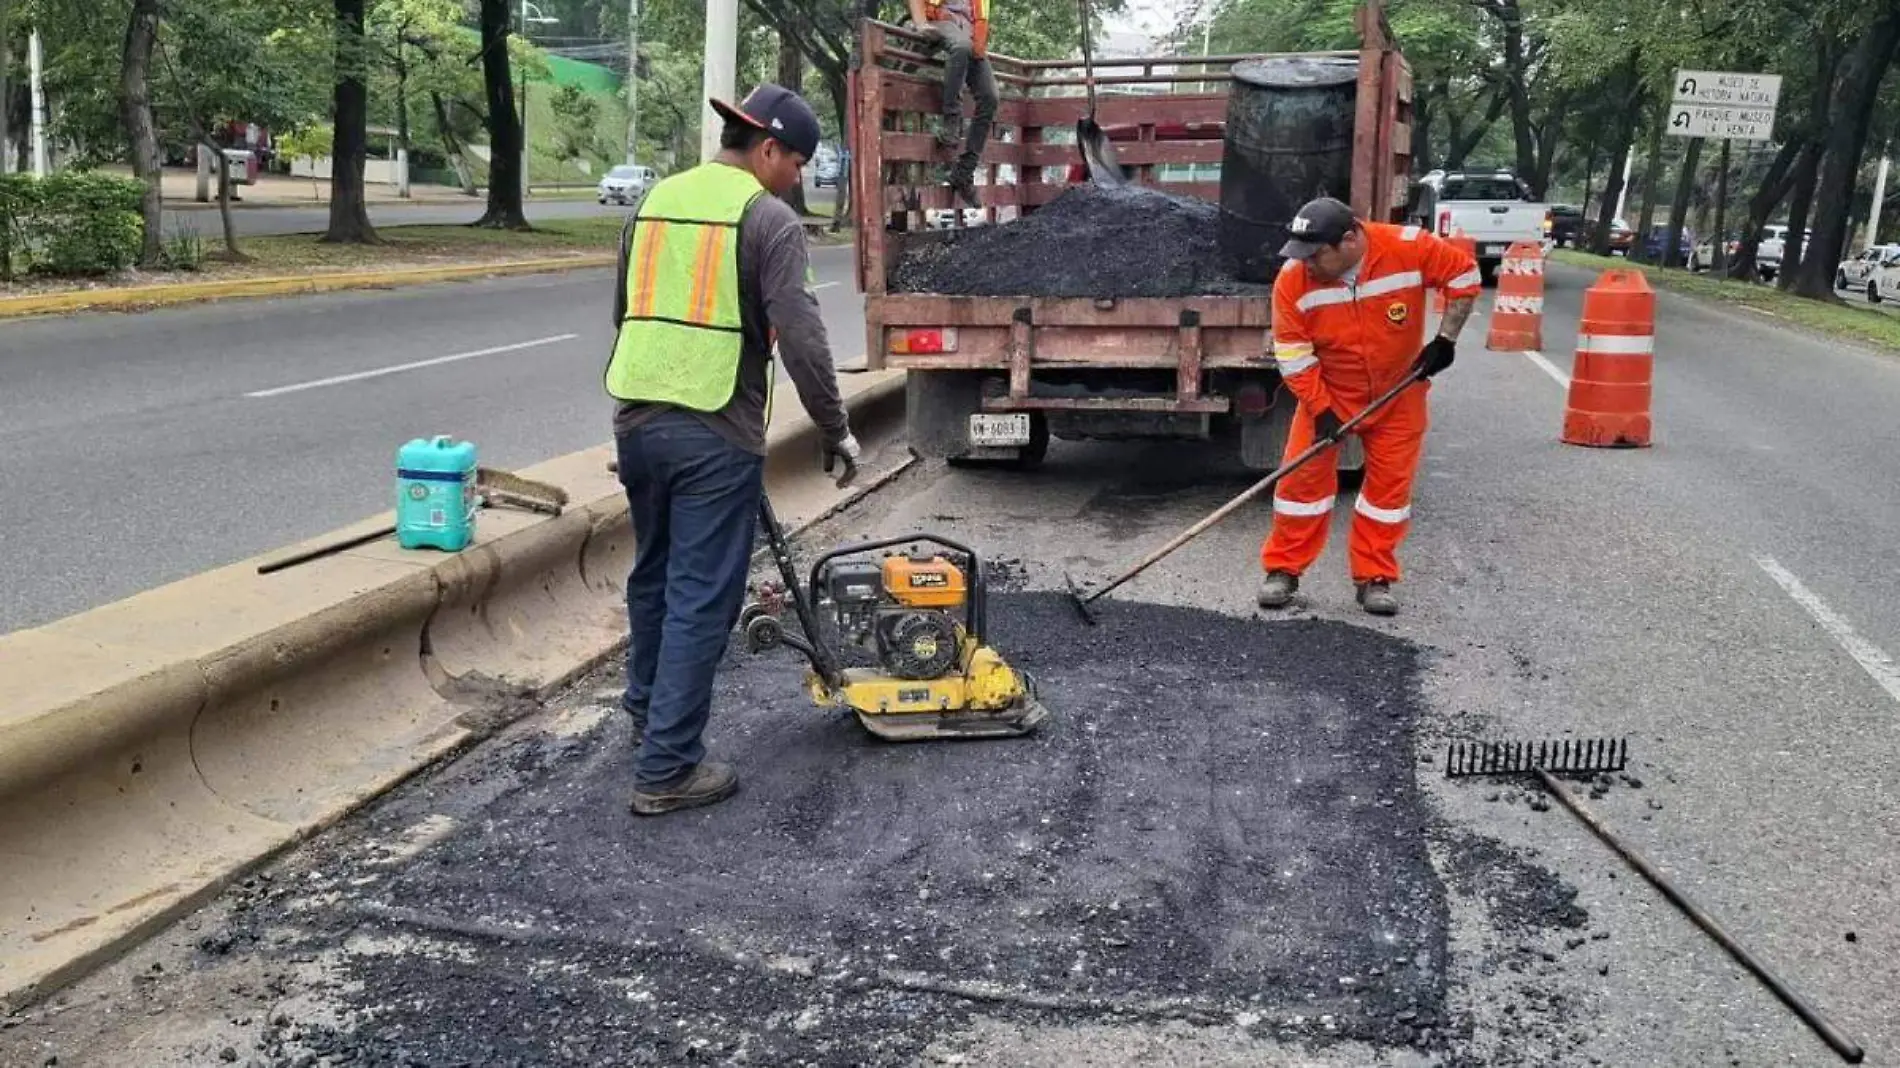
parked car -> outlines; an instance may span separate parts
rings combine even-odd
[[[1858,255],[1839,264],[1836,271],[1835,289],[1863,293],[1870,303],[1878,303],[1883,299],[1900,295],[1900,245],[1889,244],[1870,247]]]
[[[1788,226],[1781,224],[1772,224],[1764,227],[1760,235],[1756,259],[1758,273],[1766,280],[1774,278],[1778,273],[1784,254],[1786,240],[1790,231]],[[1811,230],[1804,230],[1801,247],[1805,248],[1812,235]]]
[[[1663,263],[1662,250],[1667,238],[1668,225],[1653,225],[1645,239],[1644,248],[1645,256],[1648,262],[1661,264],[1665,266],[1686,264],[1692,256],[1695,243],[1695,235],[1686,225],[1680,235],[1677,247],[1667,263]]]
[[[1633,247],[1635,233],[1625,219],[1619,217],[1612,220],[1608,252],[1612,255],[1627,255]]]
[[[640,165],[621,164],[611,168],[597,186],[597,201],[601,204],[614,203],[626,205],[636,202],[657,182],[657,175],[651,168]]]
[[[1687,262],[1688,269],[1693,272],[1705,272],[1713,269],[1715,262],[1713,237],[1699,242],[1692,251]],[[1731,234],[1725,242],[1725,259],[1731,261],[1738,252],[1740,247],[1739,234]]]
[[[1587,238],[1588,224],[1579,208],[1573,206],[1552,204],[1546,222],[1546,239],[1556,247],[1575,247]]]
[[[835,187],[839,186],[848,164],[848,154],[834,150],[827,152],[821,150],[818,159],[814,161],[813,172],[813,183],[816,188]]]

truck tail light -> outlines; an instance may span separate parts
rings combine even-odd
[[[1448,210],[1440,213],[1438,221],[1438,232],[1440,237],[1449,237],[1451,234],[1451,214]]]
[[[890,338],[892,354],[911,355],[954,353],[957,349],[957,332],[955,328],[917,329],[895,331]]]

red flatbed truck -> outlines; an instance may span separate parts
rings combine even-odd
[[[1038,464],[1050,439],[1194,439],[1233,442],[1246,465],[1262,471],[1277,466],[1294,407],[1271,358],[1271,298],[1264,294],[1089,299],[892,292],[887,277],[907,238],[928,231],[924,214],[958,207],[933,173],[944,160],[929,133],[941,100],[941,62],[917,33],[888,23],[865,19],[860,28],[861,65],[852,75],[852,207],[856,229],[857,282],[865,300],[868,367],[907,370],[907,423],[911,446],[922,457]],[[1261,55],[1111,57],[1095,61],[1099,124],[1113,132],[1120,160],[1138,183],[1219,203],[1220,184],[1198,172],[1219,173],[1232,65]],[[1086,83],[1073,60],[1022,60],[991,54],[1002,100],[977,178],[987,223],[1003,221],[1052,201],[1080,177],[1072,132],[1087,110]],[[1357,59],[1350,203],[1366,217],[1396,221],[1406,216],[1410,166],[1412,81],[1409,67],[1389,33],[1378,0],[1366,0],[1359,13],[1360,50],[1302,55]],[[1358,448],[1341,449],[1344,470],[1361,466]]]

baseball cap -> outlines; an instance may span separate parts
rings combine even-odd
[[[1303,260],[1313,255],[1320,247],[1337,244],[1354,226],[1356,219],[1350,207],[1336,198],[1322,197],[1310,201],[1299,209],[1288,228],[1290,238],[1282,247],[1278,255],[1285,258]]]
[[[728,120],[748,124],[765,131],[808,161],[814,156],[822,136],[819,120],[806,101],[795,92],[775,84],[762,84],[756,88],[736,107],[714,97],[708,100],[715,111]]]

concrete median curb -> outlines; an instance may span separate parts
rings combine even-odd
[[[251,559],[30,630],[0,637],[0,836],[0,1012],[37,1001],[204,901],[254,864],[330,825],[423,767],[468,745],[625,646],[624,581],[633,553],[626,501],[607,465],[614,450],[605,444],[521,472],[565,487],[573,503],[557,518],[496,509],[482,514],[477,543],[459,554],[402,551],[391,538],[264,576]],[[788,523],[813,520],[849,498],[819,471],[818,431],[796,406],[781,405],[768,435],[767,488]],[[904,395],[901,371],[847,376],[842,380],[855,431],[871,450],[901,434]],[[267,558],[273,559],[387,523],[381,515]]]
[[[78,311],[129,310],[214,300],[313,294],[354,289],[394,288],[484,277],[495,277],[610,266],[618,260],[613,253],[580,256],[383,270],[324,273],[290,276],[69,291],[0,298],[0,320]]]

